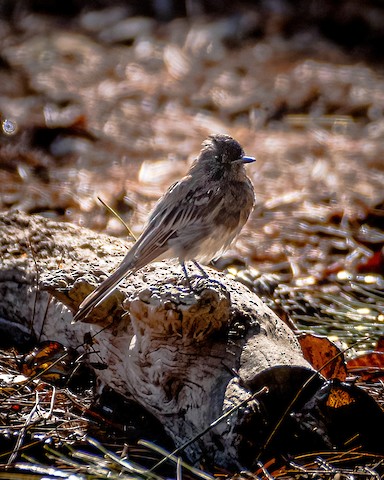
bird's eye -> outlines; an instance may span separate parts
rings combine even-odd
[[[223,163],[224,161],[224,156],[222,155],[215,155],[214,157],[216,162],[218,162]]]

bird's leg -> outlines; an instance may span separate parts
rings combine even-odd
[[[184,261],[180,261],[188,286],[190,290],[190,291],[194,292],[195,290],[192,285],[190,279],[186,265]],[[191,260],[201,273],[204,278],[209,278],[209,276],[202,267],[196,260]]]
[[[197,261],[193,259],[192,261],[194,264],[199,270],[204,278],[210,278],[211,283],[215,283],[221,287],[223,287],[225,290],[226,288],[223,283],[216,279],[212,279],[209,275]]]
[[[193,290],[188,273],[186,266],[184,261],[180,261],[180,263],[182,267],[188,286],[191,291],[193,291]]]
[[[195,260],[193,259],[192,261],[194,264],[202,274],[204,276],[202,277],[208,278],[209,276],[205,271],[201,265]]]

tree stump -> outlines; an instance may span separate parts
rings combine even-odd
[[[107,368],[95,371],[99,381],[139,403],[160,420],[176,445],[180,446],[201,432],[220,416],[265,386],[268,390],[244,404],[184,451],[191,462],[197,462],[203,457],[227,468],[251,468],[259,452],[274,443],[266,440],[304,383],[315,373],[304,359],[293,332],[258,297],[244,286],[224,274],[207,267],[208,278],[202,278],[197,270],[189,269],[193,291],[188,288],[182,271],[177,262],[168,261],[155,263],[128,277],[110,297],[92,312],[85,322],[71,325],[72,317],[81,301],[123,258],[127,247],[124,242],[74,226],[20,213],[9,213],[0,215],[0,329],[18,341],[30,335],[43,340],[54,340],[83,351],[84,335],[89,332],[97,343],[98,358],[87,357],[89,361],[103,362]]]

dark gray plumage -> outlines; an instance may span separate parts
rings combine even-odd
[[[239,143],[228,135],[216,134],[209,137],[203,143],[201,152],[184,178],[172,185],[157,203],[142,233],[114,273],[104,281],[82,302],[73,320],[75,322],[84,318],[112,292],[127,275],[140,269],[152,261],[162,258],[178,258],[186,273],[184,262],[190,260],[207,262],[221,254],[232,242],[248,219],[254,204],[254,188],[246,174],[244,164],[255,161],[254,157],[247,157]]]

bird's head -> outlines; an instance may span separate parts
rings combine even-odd
[[[243,171],[243,164],[254,162],[256,158],[246,156],[242,147],[236,140],[229,136],[224,134],[211,135],[203,142],[201,151],[191,168],[191,173],[195,170],[202,170],[213,179],[219,179],[228,175],[235,176]]]

